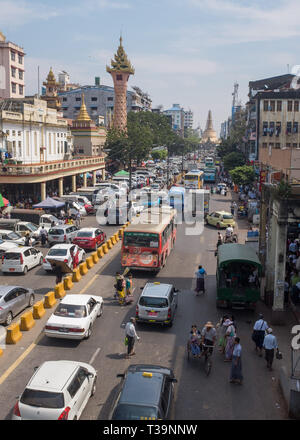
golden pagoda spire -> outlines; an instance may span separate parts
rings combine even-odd
[[[55,77],[51,66],[50,69],[49,73],[47,77],[47,82],[55,82]]]
[[[78,115],[76,119],[78,121],[91,121],[91,119],[87,111],[84,99],[84,93],[82,93],[81,97],[82,101],[80,110]]]
[[[120,71],[125,72],[130,74],[134,74],[135,70],[131,64],[129,60],[122,44],[122,36],[120,36],[120,43],[117,52],[114,56],[114,60],[111,60],[111,67],[107,66],[106,67],[106,71],[110,73],[115,71]]]

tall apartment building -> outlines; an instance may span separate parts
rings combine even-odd
[[[0,31],[0,99],[15,98],[24,98],[25,94],[25,80],[24,75],[25,71],[24,64],[24,58],[25,54],[23,48],[14,43],[7,41],[5,36]]]
[[[163,114],[164,114],[171,117],[172,119],[172,129],[180,135],[183,136],[184,134],[184,124],[185,112],[183,108],[178,104],[173,104],[172,108],[169,109],[164,111]]]
[[[112,117],[114,106],[114,87],[98,84],[93,86],[83,86],[67,91],[58,93],[62,105],[61,109],[65,118],[76,119],[79,113],[81,105],[81,95],[84,93],[86,107],[91,119],[97,122],[100,116],[104,117],[105,125],[108,125]],[[139,88],[135,87],[133,91],[127,90],[127,112],[132,111],[136,112],[141,111],[151,111],[151,106],[152,102],[149,96],[141,91]],[[94,79],[99,83],[98,78]]]
[[[269,172],[282,171],[283,175],[300,180],[300,90],[294,90],[290,89],[285,91],[262,92],[257,94],[257,99],[260,116],[259,125],[259,136],[258,140],[259,146],[259,160],[262,166],[268,169]]]
[[[260,120],[258,96],[259,92],[267,92],[288,90],[295,75],[286,74],[282,75],[249,82],[249,95],[248,93],[249,100],[246,105],[247,115],[247,127],[245,135],[245,153],[249,160],[253,161],[258,159],[259,137],[259,130]]]
[[[193,127],[193,113],[189,108],[189,110],[184,112],[184,127],[187,128],[192,129]]]

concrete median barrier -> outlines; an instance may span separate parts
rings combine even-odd
[[[94,264],[95,264],[99,261],[99,257],[98,256],[97,251],[96,251],[92,253],[91,256],[93,260]]]
[[[112,243],[112,245],[115,245],[116,244],[116,240],[114,235],[110,237],[110,239]]]
[[[88,269],[90,269],[94,266],[93,257],[91,256],[87,258],[86,257],[86,261]]]
[[[55,298],[55,292],[53,291],[51,291],[46,294],[45,293],[44,300],[44,307],[47,308],[52,308],[56,303],[57,302]]]
[[[104,254],[107,254],[109,251],[107,241],[103,246],[102,245]]]
[[[122,238],[124,234],[124,229],[122,228],[120,229],[119,229],[118,233],[120,238]]]
[[[31,310],[21,315],[21,319],[20,330],[23,331],[28,331],[36,324],[33,318],[33,313]]]
[[[108,249],[112,249],[113,245],[111,239],[108,239],[107,242]]]
[[[114,234],[115,240],[117,243],[119,240],[119,236],[118,232]]]
[[[78,282],[80,281],[82,277],[80,271],[80,270],[81,269],[77,268],[73,270],[72,281],[74,282]]]
[[[71,290],[74,284],[73,283],[72,279],[72,275],[68,275],[70,276],[65,277],[63,282],[64,284],[64,289],[67,290]]]
[[[102,246],[98,248],[97,253],[99,258],[101,258],[105,255],[104,254],[103,246]]]
[[[88,273],[88,269],[87,264],[88,263],[84,262],[79,265],[80,274],[83,276],[87,274]]]
[[[45,312],[44,303],[43,301],[39,301],[35,303],[33,307],[33,318],[36,319],[40,319],[44,316]]]
[[[3,353],[3,351],[0,347],[0,357]]]
[[[19,323],[13,323],[15,324],[11,324],[8,328],[7,326],[6,343],[7,344],[15,344],[22,338],[22,334],[20,330],[20,326]]]
[[[64,286],[64,282],[60,282],[62,283],[58,283],[55,287],[54,290],[55,294],[55,298],[59,298],[57,299],[63,298],[66,294],[66,292]]]

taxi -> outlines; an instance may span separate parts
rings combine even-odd
[[[218,229],[223,228],[228,228],[226,227],[231,226],[234,228],[236,224],[232,214],[224,211],[215,211],[208,215],[207,215],[205,220],[206,224],[214,226],[218,228]]]

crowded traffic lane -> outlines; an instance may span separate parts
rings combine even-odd
[[[179,226],[178,231],[177,242],[167,261],[166,265],[155,279],[151,274],[143,272],[134,272],[135,304],[121,308],[113,298],[114,273],[120,269],[120,256],[114,259],[84,292],[103,296],[104,302],[104,314],[96,322],[90,339],[79,343],[65,340],[50,340],[43,335],[34,349],[0,386],[0,419],[8,417],[15,402],[15,396],[20,395],[33,372],[33,368],[45,360],[58,359],[78,360],[92,363],[98,372],[98,386],[95,396],[91,398],[81,418],[86,419],[107,419],[119,382],[116,375],[123,372],[131,363],[148,363],[173,367],[178,382],[175,386],[176,394],[171,418],[180,419],[272,419],[284,418],[285,414],[276,405],[280,398],[268,372],[264,371],[264,361],[256,356],[251,341],[251,327],[248,322],[253,320],[252,312],[234,311],[243,348],[244,385],[240,387],[228,383],[230,364],[224,364],[222,356],[215,350],[213,356],[213,367],[209,378],[205,375],[202,359],[193,359],[188,363],[186,352],[186,343],[191,325],[196,323],[200,328],[209,320],[216,323],[223,312],[215,308],[215,276],[216,260],[214,254],[217,238],[217,229],[205,226],[203,234],[197,237],[185,235],[185,226]],[[135,316],[135,306],[140,290],[148,280],[171,283],[180,290],[178,298],[178,307],[173,327],[167,328],[149,324],[137,325],[137,332],[141,339],[135,346],[136,355],[128,360],[124,358],[124,326],[131,316]],[[207,270],[206,295],[196,297],[193,291],[195,284],[194,273],[199,263]],[[210,205],[212,209],[228,209],[229,198],[220,199],[216,196]]]

